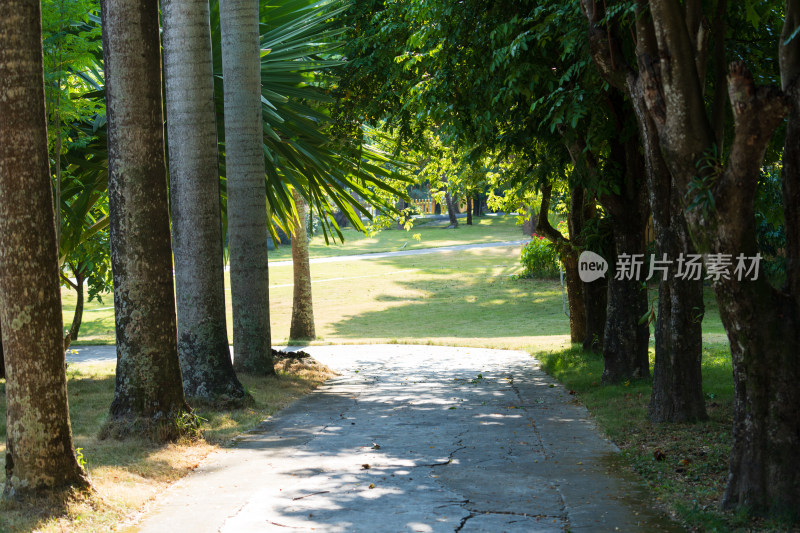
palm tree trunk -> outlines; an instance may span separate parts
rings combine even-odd
[[[220,5],[221,32],[224,86],[224,106],[231,292],[232,292],[234,345],[235,353],[234,365],[237,371],[259,374],[273,374],[274,370],[271,354],[269,310],[266,191],[261,112],[259,23],[258,2],[251,0],[221,0]]]
[[[50,176],[44,103],[40,0],[9,0],[0,19],[0,118],[0,262],[0,321],[3,333],[4,356],[8,360],[6,381],[7,424],[4,498],[17,498],[37,495],[68,487],[89,488],[89,481],[77,461],[73,446],[67,399],[57,245],[55,232],[53,196]]]
[[[241,404],[246,394],[233,369],[228,343],[225,306],[216,119],[214,99],[209,8],[208,0],[164,0],[162,4],[167,123],[169,146],[170,191],[177,302],[178,348],[185,394],[191,400],[226,407]]]
[[[177,350],[177,336],[164,154],[158,5],[156,0],[103,0],[102,7],[103,48],[105,66],[107,99],[111,259],[113,276],[117,346],[117,361],[115,395],[102,436],[146,435],[158,440],[169,440],[180,435],[176,419],[190,408],[185,403]]]
[[[0,330],[0,379],[4,379],[5,377],[5,367],[4,354],[2,340],[2,335]]]
[[[292,251],[294,280],[293,293],[293,303],[290,335],[290,339],[315,339],[315,328],[313,310],[311,279],[310,271],[307,226],[307,204],[296,189],[293,194],[298,213],[298,218],[295,222],[294,233],[291,241]]]

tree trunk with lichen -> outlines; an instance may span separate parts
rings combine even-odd
[[[789,116],[784,157],[783,194],[787,239],[787,282],[781,290],[772,288],[763,277],[738,279],[732,268],[713,283],[721,318],[730,342],[734,382],[734,422],[728,481],[722,503],[725,508],[742,507],[754,512],[800,519],[800,475],[794,451],[800,447],[800,419],[795,415],[800,408],[800,363],[796,348],[800,340],[800,211],[797,207],[800,196],[800,152],[795,134],[800,130],[800,40],[789,38],[800,24],[800,3],[786,1],[784,33],[780,36],[779,54],[783,87],[759,87],[743,63],[731,63],[728,76],[728,89],[734,121],[734,135],[727,162],[715,156],[718,140],[706,110],[706,101],[696,62],[697,50],[687,30],[686,16],[677,2],[651,0],[650,5],[660,60],[652,66],[654,85],[658,90],[644,93],[648,109],[659,130],[660,146],[681,198],[689,229],[700,254],[726,254],[735,259],[754,257],[757,252],[754,201],[766,148],[779,125]],[[713,199],[713,203],[686,196],[691,186],[704,188]]]
[[[610,27],[603,22],[603,5],[584,3],[584,11],[588,17],[590,45],[594,61],[606,81],[625,94],[633,107],[643,150],[651,211],[653,215],[657,259],[677,260],[682,255],[694,253],[682,211],[682,206],[661,152],[657,128],[645,105],[645,94],[658,94],[658,85],[651,75],[653,60],[658,54],[654,29],[644,0],[639,0],[635,7],[637,11],[634,34],[637,65],[629,66],[620,52],[623,47],[617,34],[608,32]],[[703,313],[702,283],[696,280],[677,279],[675,266],[670,266],[666,279],[659,280],[659,304],[655,326],[655,358],[653,391],[650,404],[650,419],[655,422],[703,420],[706,416],[702,391],[701,358],[702,347],[701,322]],[[698,15],[698,2],[687,2],[686,7],[690,34],[698,36],[702,17]],[[715,35],[725,34],[718,27],[725,10],[724,0],[718,4]],[[716,45],[716,63],[724,63],[724,48],[721,55]],[[724,118],[721,105],[714,103],[714,114]],[[697,60],[699,65],[705,65],[704,54],[698,51]],[[724,77],[717,85],[724,84]],[[714,100],[722,101],[721,95]]]
[[[312,339],[316,338],[314,319],[307,230],[308,210],[307,204],[300,193],[295,190],[293,194],[299,217],[295,220],[293,236],[291,244],[292,248],[293,272],[294,277],[292,314],[290,329],[290,339]]]
[[[162,4],[167,123],[169,144],[170,189],[173,247],[175,262],[178,344],[184,391],[190,402],[200,402],[223,408],[241,406],[248,397],[234,371],[229,348],[225,310],[223,253],[218,163],[216,114],[214,97],[209,5],[206,0],[164,0]]]
[[[4,497],[16,499],[45,495],[66,488],[87,489],[89,482],[75,455],[69,418],[66,384],[58,260],[48,153],[44,103],[40,5],[38,0],[8,0],[0,21],[0,95],[0,265],[0,319],[4,360],[0,360],[6,371],[6,436]]]
[[[679,277],[675,261],[696,253],[688,232],[681,201],[660,149],[656,127],[647,111],[643,94],[643,84],[648,80],[646,71],[637,79],[629,78],[628,84],[643,141],[650,206],[653,220],[656,260],[669,260],[666,273],[654,271],[658,284],[658,307],[654,326],[655,354],[652,391],[649,406],[649,419],[653,422],[695,422],[707,419],[702,383],[702,321],[704,313],[703,282],[699,275],[694,279]],[[638,45],[641,60],[644,65],[650,56],[645,44]]]
[[[224,81],[224,103],[230,267],[230,277],[233,314],[234,366],[236,371],[264,375],[274,374],[271,345],[269,298],[267,210],[261,100],[259,21],[258,3],[251,0],[223,0],[220,4],[222,59]]]
[[[179,436],[178,418],[190,410],[185,401],[177,350],[177,340],[163,135],[160,44],[157,1],[153,0],[104,0],[102,4],[103,49],[106,78],[108,133],[110,232],[117,346],[117,360],[115,394],[102,436],[120,437],[145,435],[157,440],[170,440]]]

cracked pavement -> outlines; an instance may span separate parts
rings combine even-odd
[[[302,349],[342,374],[238,439],[232,447],[213,452],[197,470],[165,491],[133,530],[144,533],[182,531],[227,533],[257,531],[389,532],[410,531],[423,532],[680,531],[678,527],[650,509],[650,496],[616,466],[617,448],[601,437],[584,410],[563,388],[539,370],[537,361],[524,352],[467,348],[398,345],[308,346]]]

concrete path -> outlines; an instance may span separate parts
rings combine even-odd
[[[368,259],[375,259],[398,256],[421,255],[435,253],[446,253],[456,251],[485,248],[511,246],[515,246],[520,245],[529,241],[529,239],[522,240],[482,243],[441,247],[373,253],[354,255],[348,255],[318,258],[314,258],[310,259],[310,263],[314,264],[319,263],[326,263],[352,261]],[[269,262],[269,266],[285,266],[293,264],[291,260]]]
[[[145,533],[182,531],[235,533],[268,531],[379,532],[438,532],[673,531],[679,529],[648,509],[648,498],[632,481],[614,473],[617,450],[599,434],[575,399],[537,368],[536,361],[524,352],[427,346],[365,345],[357,346],[316,346],[303,349],[342,374],[237,440],[234,446],[212,453],[197,470],[160,495],[153,508],[133,530]]]

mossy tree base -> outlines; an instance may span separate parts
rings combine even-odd
[[[173,442],[186,438],[194,439],[200,436],[199,419],[188,409],[178,411],[166,412],[158,412],[149,417],[128,415],[110,417],[103,425],[98,436],[102,440],[110,438],[118,440],[123,440],[131,438],[140,438],[158,443]]]

